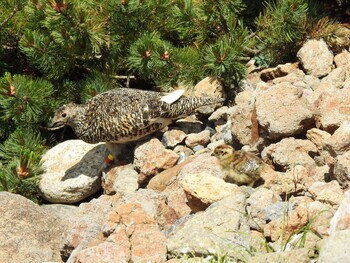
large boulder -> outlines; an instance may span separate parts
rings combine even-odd
[[[7,192],[0,192],[0,241],[1,245],[0,254],[0,261],[3,263],[18,263],[22,262],[31,263],[44,262],[49,261],[62,262],[60,255],[60,241],[61,235],[65,230],[61,220],[60,219],[31,201],[19,195],[12,194]]]
[[[104,143],[96,144],[89,144],[79,140],[69,140],[55,146],[45,153],[45,154],[42,158],[42,167],[44,171],[41,178],[39,186],[42,197],[48,201],[54,203],[76,203],[97,192],[101,187],[101,174],[105,166],[106,149]]]
[[[257,119],[261,127],[265,129],[271,139],[278,139],[295,135],[297,135],[314,125],[314,114],[312,108],[306,100],[306,99],[302,97],[303,89],[286,82],[275,85],[266,90],[259,92],[256,98],[256,109]]]

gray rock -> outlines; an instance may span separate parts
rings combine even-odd
[[[47,151],[42,158],[42,167],[44,171],[39,184],[40,192],[43,198],[53,203],[74,203],[82,200],[98,191],[101,187],[101,174],[105,166],[104,162],[106,155],[105,145],[103,143],[97,144],[88,144],[80,140],[69,140],[61,143]]]
[[[172,150],[179,155],[179,158],[177,164],[179,164],[185,161],[190,156],[194,154],[193,150],[185,146],[182,145],[178,145]]]
[[[297,56],[304,69],[307,74],[312,75],[316,77],[321,77],[325,76],[331,72],[333,63],[333,53],[329,50],[327,45],[323,39],[319,40],[311,39],[313,40],[308,40],[298,52]]]
[[[223,140],[226,144],[232,144],[233,140],[233,135],[232,137],[231,129],[232,125],[231,120],[229,120],[223,125],[221,125],[216,127],[217,131],[218,132],[211,137],[211,142],[219,141]]]
[[[350,259],[349,253],[350,233],[350,229],[345,229],[347,230],[338,231],[336,232],[324,241],[322,246],[321,247],[319,256],[318,263],[345,263],[349,262],[349,257]]]
[[[194,153],[198,152],[204,149],[204,146],[202,145],[197,145],[194,147],[193,148]]]
[[[278,202],[268,206],[263,209],[264,217],[265,221],[268,222],[282,217],[283,215],[290,214],[290,212],[294,209],[296,205],[292,203],[288,202]]]
[[[259,251],[261,245],[257,237],[253,237],[247,233],[244,227],[245,215],[245,203],[246,197],[244,193],[231,196],[229,196],[220,201],[215,203],[204,212],[197,213],[183,224],[181,228],[175,229],[167,241],[168,252],[176,256],[192,255],[203,256],[214,254],[219,254],[224,252],[233,259],[242,260],[250,257],[250,248],[253,247]]]
[[[0,192],[0,241],[1,245],[0,254],[1,263],[21,263],[19,262],[33,263],[49,261],[62,262],[60,255],[60,241],[61,235],[65,230],[62,221],[56,216],[29,200],[19,195],[12,194],[7,192]]]
[[[173,130],[169,130],[164,133],[162,138],[162,142],[167,148],[171,147],[174,147],[182,142],[186,137],[186,133],[181,130],[175,129],[171,129]]]
[[[251,226],[253,229],[257,229],[261,228],[262,225],[266,224],[266,217],[264,213],[264,209],[268,207],[277,202],[280,202],[281,200],[280,196],[275,194],[272,190],[261,187],[262,188],[257,188],[249,197],[247,200],[247,211],[252,219]]]
[[[198,133],[202,131],[202,125],[203,123],[197,119],[194,115],[191,115],[185,118],[181,119],[180,119],[176,121],[176,126],[187,134],[192,133]]]

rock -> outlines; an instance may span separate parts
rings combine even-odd
[[[232,144],[233,140],[232,133],[231,134],[232,125],[231,120],[230,120],[225,123],[225,124],[217,126],[216,127],[217,133],[212,136],[210,140],[212,141],[210,142],[220,141],[224,141],[224,143],[228,144]]]
[[[333,206],[338,206],[342,200],[344,194],[338,182],[334,180],[328,183],[320,182],[316,182],[310,186],[308,190],[313,197],[317,200],[323,202],[324,202]]]
[[[190,162],[184,166],[181,170],[178,175],[178,177],[180,180],[187,174],[193,174],[200,173],[204,172],[218,178],[223,179],[224,175],[220,166],[218,159],[210,154],[206,153],[197,156]]]
[[[231,130],[232,135],[240,144],[245,145],[250,145],[252,142],[252,117],[253,107],[248,105],[237,105],[233,107],[232,106],[231,123],[232,121]]]
[[[333,237],[336,233],[338,231],[350,229],[350,190],[349,190],[345,192],[344,197],[330,222],[329,230],[329,234]]]
[[[61,233],[65,231],[64,226],[59,218],[31,201],[19,195],[12,194],[7,192],[0,192],[0,243],[1,241],[0,258],[2,263],[9,263],[20,262],[33,263],[51,261],[62,262],[60,255],[60,239]]]
[[[206,77],[195,85],[193,92],[193,95],[200,97],[204,96],[225,98],[226,94],[223,87],[220,83],[216,78]],[[215,110],[215,106],[204,106],[197,109],[197,112],[199,112],[206,115],[210,115]]]
[[[299,248],[301,249],[297,249],[290,251],[276,252],[263,254],[259,254],[253,257],[250,258],[245,262],[250,263],[266,263],[275,262],[302,263],[308,263],[310,262],[309,251],[307,248]]]
[[[281,196],[290,195],[298,193],[299,194],[303,193],[307,188],[303,182],[309,178],[309,174],[308,170],[304,167],[300,165],[296,165],[293,170],[285,173],[278,172],[271,170],[266,169],[262,170],[261,175],[264,181],[264,187],[272,190],[276,194]]]
[[[120,221],[125,225],[126,232],[129,237],[130,244],[131,250],[131,262],[165,262],[166,258],[166,240],[164,234],[159,230],[155,221],[148,214],[144,212],[139,204],[135,203],[130,203],[119,207],[117,212],[120,217]]]
[[[278,219],[287,214],[290,214],[293,210],[295,208],[295,204],[294,204],[290,202],[284,202],[280,201],[269,205],[264,208],[262,212],[263,212],[265,222],[269,222]]]
[[[226,95],[224,91],[223,87],[219,82],[219,81],[213,78],[207,77],[206,77],[195,85],[194,90],[194,95],[200,97],[204,96],[217,97],[225,97]]]
[[[293,170],[296,165],[301,165],[309,169],[315,169],[316,164],[311,156],[317,155],[318,151],[317,147],[313,143],[308,140],[297,139],[293,138],[286,138],[275,144],[272,144],[264,149],[262,152],[262,158],[266,163],[270,163],[274,165],[276,169],[283,171],[289,171]]]
[[[281,199],[281,198],[272,191],[270,189],[262,188],[257,188],[250,196],[247,200],[247,207],[246,209],[250,217],[252,217],[253,221],[252,226],[255,230],[257,226],[258,228],[266,223],[266,217],[264,212],[265,208],[270,206],[282,200]]]
[[[293,84],[295,86],[299,86],[304,88],[308,87],[302,80],[302,79],[305,75],[305,73],[301,70],[297,70],[285,76],[280,77],[275,79],[273,79],[272,83],[275,84],[277,84],[285,82]]]
[[[350,182],[350,151],[342,155],[338,155],[336,158],[333,174],[336,179],[341,186],[344,187],[348,187]]]
[[[318,88],[320,84],[320,79],[314,76],[310,75],[305,75],[303,78],[303,82],[307,84],[313,91],[317,89],[318,89]]]
[[[223,124],[228,120],[232,113],[232,107],[231,107],[224,106],[219,108],[208,117],[208,120],[213,122],[217,125],[218,124]]]
[[[307,74],[312,75],[316,77],[321,77],[325,76],[331,72],[333,63],[333,53],[329,50],[327,45],[323,40],[319,40],[312,39],[307,41],[299,51],[298,50],[297,56],[306,73]]]
[[[193,159],[194,158],[190,158],[181,163],[158,174],[152,178],[149,182],[147,186],[148,189],[152,189],[156,191],[163,191],[175,181],[177,176],[181,170],[186,164],[190,163]]]
[[[334,87],[330,87],[322,93],[320,95],[317,99],[314,104],[319,112],[320,117],[318,118],[319,126],[324,130],[332,134],[337,128],[339,128],[342,123],[346,121],[350,121],[350,107],[348,102],[350,101],[350,86],[342,89],[338,89]]]
[[[195,146],[199,145],[206,146],[210,141],[210,131],[208,130],[204,130],[199,133],[194,133],[188,134],[186,140],[185,139],[186,146],[193,149]]]
[[[183,162],[189,158],[190,156],[194,154],[193,150],[183,145],[178,145],[172,150],[179,155],[178,164],[179,164]]]
[[[130,262],[130,253],[124,253],[126,252],[122,249],[121,249],[119,244],[117,243],[108,242],[104,242],[97,245],[78,252],[75,261],[77,263],[93,263],[97,262],[112,263],[117,262],[114,260],[118,259],[118,262],[122,263],[126,263]]]
[[[252,106],[254,104],[256,95],[253,86],[252,88],[246,89],[238,93],[235,97],[235,104],[238,105]],[[267,85],[264,81],[263,83],[266,85]]]
[[[176,121],[176,126],[187,134],[192,133],[200,133],[202,130],[202,125],[203,123],[197,119],[195,115],[191,115],[181,119],[180,119]]]
[[[201,211],[205,210],[209,205],[222,199],[227,196],[232,195],[241,194],[242,190],[238,186],[234,184],[230,184],[225,182],[221,179],[215,177],[206,172],[200,172],[202,173],[186,174],[181,181],[181,184],[186,194],[188,200],[188,204],[194,212]]]
[[[350,66],[350,52],[344,49],[341,53],[337,54],[334,58],[334,61],[337,67],[342,67],[346,68],[346,67]]]
[[[314,115],[311,107],[306,100],[302,97],[303,89],[294,86],[288,83],[281,83],[271,87],[267,90],[259,93],[256,98],[256,107],[257,119],[261,127],[265,129],[271,139],[278,139],[295,135],[297,135],[314,125]]]
[[[107,216],[107,220],[103,228],[103,234],[106,238],[105,240],[95,245],[93,244],[89,247],[79,251],[76,255],[74,262],[116,262],[116,258],[120,262],[145,262],[165,262],[166,249],[165,248],[165,237],[158,229],[154,219],[152,218],[142,209],[140,204],[136,203],[129,203],[120,205],[116,211],[111,211]]]
[[[245,203],[246,197],[243,193],[241,194],[228,196],[222,200],[211,205],[206,211],[197,213],[189,219],[180,227],[175,229],[170,235],[167,241],[168,252],[172,255],[177,256],[195,255],[202,256],[216,254],[227,253],[226,255],[236,261],[245,259],[250,257],[248,250],[252,246],[260,252],[262,248],[262,241],[255,237],[250,236],[246,231],[244,226],[245,216]]]
[[[163,134],[162,141],[162,142],[167,148],[171,147],[174,147],[182,142],[186,137],[186,133],[181,130],[176,129],[172,129],[167,131]]]
[[[106,156],[106,152],[104,144],[88,144],[80,140],[69,140],[61,143],[47,151],[42,158],[42,167],[44,171],[41,178],[39,186],[40,192],[43,198],[52,203],[73,203],[78,202],[95,193],[101,188],[101,173],[105,167],[104,160]]]
[[[68,263],[74,263],[76,257],[79,252],[88,248],[99,244],[104,241],[103,230],[104,225],[107,219],[106,217],[110,212],[115,210],[122,202],[121,197],[117,195],[110,196],[102,195],[98,199],[94,199],[88,203],[82,203],[72,217],[67,217],[65,223],[70,227],[62,234],[61,251],[61,256]]]
[[[331,137],[331,133],[330,135],[328,132],[315,128],[311,128],[313,129],[308,130],[306,134],[306,137],[316,146],[318,150],[322,150],[325,144],[325,141]]]
[[[149,141],[139,145],[135,147],[134,158],[134,167],[141,172],[140,173],[138,181],[140,185],[147,183],[152,177],[158,173],[175,165],[179,157],[179,155],[172,151],[165,148],[158,139],[153,138]]]
[[[334,132],[334,134],[325,141],[325,149],[330,152],[331,155],[334,156],[343,154],[346,152],[350,151],[350,121],[347,121],[342,123],[340,127]]]
[[[307,204],[308,214],[310,224],[310,228],[312,232],[317,233],[322,236],[328,236],[329,234],[329,230],[331,221],[335,212],[335,210],[331,205],[317,201],[312,201]]]
[[[114,167],[110,169],[107,173],[103,173],[102,180],[102,186],[105,194],[115,194],[117,193],[123,195],[129,195],[135,192],[138,188],[138,173],[134,170],[132,164],[124,165]]]
[[[330,87],[334,87],[338,89],[342,89],[344,86],[346,78],[346,71],[344,68],[340,67],[335,69],[330,73],[330,74],[322,79],[320,84],[321,86]]]
[[[278,65],[278,66],[274,68],[270,68],[262,70],[260,74],[260,78],[264,81],[266,82],[280,78],[287,76],[287,75],[296,71],[299,71],[298,66],[298,64],[296,63],[290,64],[292,63],[285,63],[287,64]]]
[[[322,246],[321,247],[319,257],[317,262],[320,263],[329,263],[348,262],[349,258],[349,252],[348,245],[350,241],[350,229],[345,229],[347,230],[338,231],[324,241]]]
[[[298,206],[289,214],[286,210],[283,217],[274,220],[270,222],[263,227],[263,232],[266,237],[271,238],[272,241],[276,241],[281,238],[284,241],[288,240],[293,234],[302,229],[308,222],[308,214],[306,205],[303,204]]]

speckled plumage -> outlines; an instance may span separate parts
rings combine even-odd
[[[215,156],[219,159],[220,165],[226,174],[224,180],[231,183],[235,183],[238,185],[246,185],[253,186],[261,177],[261,172],[265,164],[263,162],[260,158],[251,153],[240,150],[234,150],[232,146],[226,145],[220,145],[214,149],[213,154]]]
[[[66,125],[71,126],[78,137],[84,141],[90,143],[104,142],[121,144],[137,140],[158,130],[168,125],[174,120],[185,116],[194,112],[198,107],[206,105],[221,103],[224,99],[207,97],[191,97],[181,96],[172,103],[168,103],[161,100],[167,94],[158,92],[131,89],[119,88],[102,93],[94,97],[85,104],[79,105],[71,103],[63,106],[57,110],[53,119],[52,124],[53,129],[62,127]]]

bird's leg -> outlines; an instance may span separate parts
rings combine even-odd
[[[116,157],[121,154],[122,150],[123,147],[115,143],[110,143],[106,142],[106,148],[108,149],[109,153],[105,160],[106,165],[109,165],[118,158]]]

